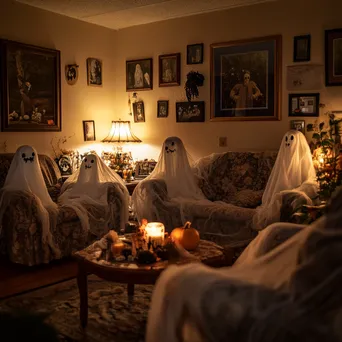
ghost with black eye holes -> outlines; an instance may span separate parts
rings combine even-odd
[[[34,162],[35,152],[31,152],[33,153],[22,153],[22,157],[21,155],[23,161],[26,163],[28,162],[32,163]]]
[[[174,141],[170,141],[172,142],[167,142],[169,143],[165,144],[165,149],[166,153],[172,153],[176,152],[175,142]]]
[[[294,138],[295,137],[291,134],[290,136],[286,135],[285,140],[285,147],[290,147],[292,142],[293,142]]]
[[[93,165],[95,162],[95,158],[90,156],[89,158],[85,158],[84,161],[85,169],[88,170],[86,169],[91,169]]]

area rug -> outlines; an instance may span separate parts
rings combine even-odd
[[[80,327],[79,312],[79,297],[76,279],[71,280],[4,300],[0,301],[0,309],[3,310],[19,309],[30,310],[35,313],[39,312],[48,314],[47,322],[53,325],[57,330],[61,341],[95,341],[102,342],[133,341],[137,342],[144,341],[144,337],[148,312],[153,286],[145,285],[135,285],[135,291],[133,299],[129,300],[127,293],[127,285],[107,282],[92,275],[88,277],[88,303],[89,307],[88,312],[88,326],[84,332]]]

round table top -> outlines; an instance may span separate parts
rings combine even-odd
[[[113,260],[109,254],[111,249],[105,249],[101,245],[101,240],[100,240],[82,250],[75,253],[74,256],[80,261],[82,261],[93,269],[97,267],[102,268],[106,268],[108,272],[113,271],[118,272],[123,271],[128,272],[126,271],[146,272],[161,271],[167,267],[169,263],[169,260],[164,260],[158,261],[152,264],[139,264],[135,261],[125,261],[121,262]],[[196,250],[190,252],[193,258],[189,259],[180,258],[172,263],[177,264],[182,264],[197,261],[212,266],[221,266],[224,262],[226,257],[224,252],[224,248],[210,241],[201,240]]]

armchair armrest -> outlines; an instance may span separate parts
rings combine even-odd
[[[295,212],[301,207],[304,205],[310,205],[312,204],[312,200],[303,192],[299,191],[288,191],[290,192],[285,192],[281,193],[281,204],[282,202],[280,213],[280,221],[283,222],[291,222],[292,217]]]

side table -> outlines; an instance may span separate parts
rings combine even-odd
[[[132,180],[134,181],[126,182],[125,181],[126,188],[127,188],[130,195],[132,195],[134,190],[137,185],[141,180]]]

